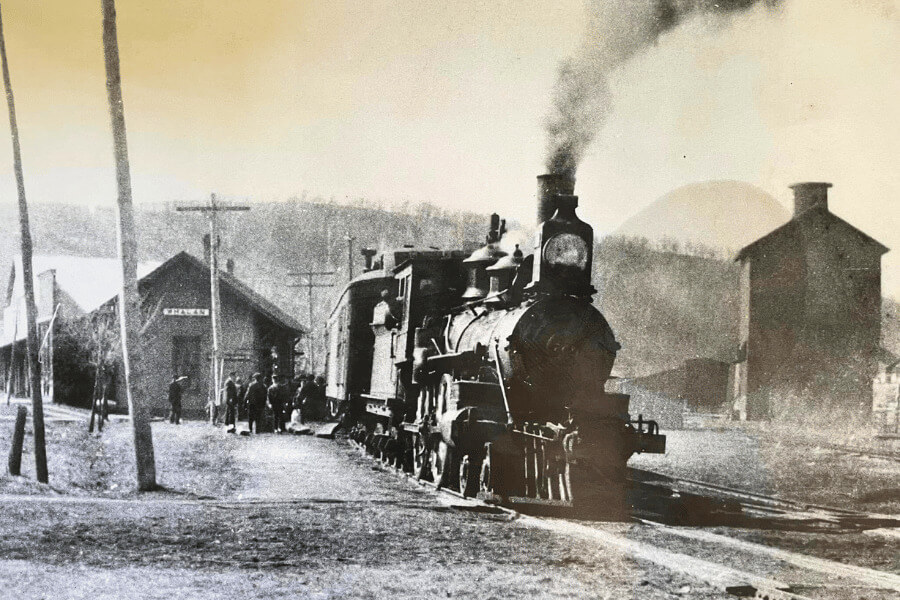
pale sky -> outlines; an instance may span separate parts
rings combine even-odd
[[[543,126],[559,61],[577,51],[585,18],[582,0],[345,1],[117,0],[125,107],[136,201],[199,200],[214,191],[226,197],[278,199],[300,194],[432,202],[446,207],[498,213],[528,223],[534,218],[534,177],[543,171],[545,142]],[[703,17],[685,23],[612,74],[613,111],[578,172],[583,216],[601,233],[610,230],[662,194],[687,183],[709,179],[736,179],[753,183],[788,204],[788,184],[804,180],[832,181],[832,210],[897,251],[884,258],[886,291],[900,294],[900,126],[900,0],[788,0],[776,17],[759,9],[722,22]],[[113,205],[114,177],[101,48],[100,0],[20,0],[3,3],[3,17],[18,112],[29,200]],[[9,143],[0,141],[0,202],[15,202]]]

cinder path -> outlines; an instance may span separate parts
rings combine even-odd
[[[239,498],[274,500],[296,499],[311,500],[402,502],[412,496],[420,496],[425,492],[402,485],[394,477],[373,475],[373,465],[360,459],[358,451],[345,443],[307,436],[263,434],[238,438],[239,445],[232,449],[232,458],[245,477],[243,485],[234,494]]]

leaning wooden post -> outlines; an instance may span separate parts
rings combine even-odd
[[[101,0],[103,16],[103,36],[107,89],[115,156],[118,193],[117,210],[118,214],[117,233],[122,272],[122,286],[119,297],[121,340],[126,392],[133,430],[133,437],[136,460],[138,490],[143,491],[156,489],[155,461],[147,400],[149,396],[142,356],[140,333],[141,321],[140,301],[137,278],[137,245],[127,144],[118,49],[115,5],[114,0]]]
[[[27,408],[22,405],[18,405],[13,438],[8,461],[8,470],[10,475],[19,476],[21,473],[21,459],[23,449]]]
[[[25,190],[15,106],[8,65],[5,41],[3,34],[2,17],[0,17],[0,57],[7,100],[12,141],[14,168],[18,192],[23,284],[25,293],[27,330],[26,345],[29,365],[33,411],[33,424],[37,481],[44,483],[48,483],[48,476],[43,413],[41,364],[39,358],[39,346],[32,262],[32,244]]]
[[[6,386],[7,396],[7,406],[11,405],[11,398],[13,391],[13,379],[15,360],[15,349],[18,332],[18,301],[16,305],[14,317],[14,325],[12,338],[12,342],[10,346],[10,360],[7,372]],[[2,29],[2,23],[0,23],[0,29]]]

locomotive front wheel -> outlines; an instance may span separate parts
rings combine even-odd
[[[330,420],[336,420],[338,416],[339,410],[339,400],[332,398],[328,398],[327,403],[327,409]]]
[[[444,441],[440,441],[435,448],[430,451],[430,464],[433,481],[439,488],[446,487],[449,482],[449,477],[450,467],[452,463],[452,450]]]

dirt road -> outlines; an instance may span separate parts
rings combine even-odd
[[[452,506],[432,492],[379,470],[348,445],[310,437],[265,435],[246,438],[223,434],[198,423],[179,427],[160,423],[153,426],[158,448],[167,449],[159,458],[161,480],[170,491],[133,497],[4,496],[0,520],[0,596],[7,598],[451,598],[712,598],[728,597],[682,576],[589,543],[527,526],[504,513],[490,514]],[[127,424],[113,424],[105,434],[110,445],[127,433]],[[629,525],[610,525],[623,530]]]

